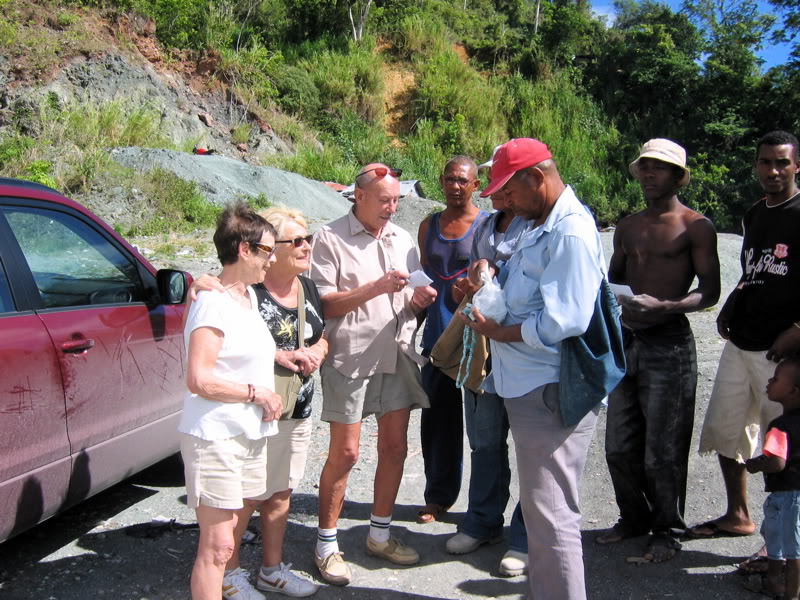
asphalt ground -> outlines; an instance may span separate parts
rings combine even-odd
[[[175,519],[178,524],[194,524],[194,512],[186,507],[181,462],[172,457],[0,546],[0,600],[159,600],[189,598],[189,578],[197,542],[197,530],[151,526],[152,519]],[[445,553],[445,541],[453,534],[465,510],[470,460],[465,461],[463,484],[458,502],[440,522],[421,526],[414,521],[422,499],[424,477],[419,435],[419,412],[414,412],[409,431],[409,454],[394,516],[393,533],[418,550],[422,557],[419,566],[396,568],[367,555],[365,546],[372,495],[372,482],[376,460],[376,428],[374,419],[368,419],[362,430],[362,455],[350,478],[346,502],[339,529],[339,545],[354,568],[354,583],[344,588],[323,585],[315,597],[370,599],[428,598],[445,599],[520,598],[526,591],[525,579],[499,577],[497,566],[506,549],[505,544],[486,546],[471,554],[456,556]],[[608,547],[593,543],[598,532],[614,524],[618,514],[604,458],[605,411],[601,412],[582,485],[583,533],[588,595],[593,600],[651,599],[744,599],[757,597],[742,587],[744,578],[736,573],[736,564],[760,547],[760,536],[687,541],[674,559],[665,563],[637,565],[626,562],[626,557],[642,554],[646,538],[631,539]],[[690,316],[698,345],[698,387],[693,450],[690,459],[686,521],[696,523],[721,515],[726,499],[716,458],[697,454],[697,441],[722,345],[714,330],[715,309]],[[306,476],[294,495],[283,559],[295,569],[320,582],[312,557],[316,536],[317,486],[328,445],[327,425],[316,420]],[[750,479],[750,506],[754,519],[760,524],[763,482],[757,475]],[[258,546],[244,546],[242,564],[255,570],[261,559]],[[505,513],[509,519],[517,496],[517,481],[514,469],[511,500]],[[725,275],[723,298],[736,272]],[[728,253],[735,255],[736,237],[730,235]]]

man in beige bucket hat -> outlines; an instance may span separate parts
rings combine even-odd
[[[629,165],[629,169],[632,175],[638,180],[640,180],[640,162],[644,159],[653,159],[677,167],[674,171],[680,177],[677,181],[677,187],[679,188],[688,184],[690,179],[690,172],[686,165],[686,153],[685,149],[671,140],[660,138],[655,138],[647,142],[642,146],[639,157]]]
[[[643,555],[648,561],[659,562],[672,558],[681,547],[677,538],[685,530],[684,513],[689,452],[692,434],[697,373],[694,337],[685,314],[715,305],[721,292],[715,228],[709,220],[681,203],[676,192],[689,181],[685,149],[668,139],[652,139],[645,144],[629,169],[639,182],[648,205],[646,209],[622,220],[617,226],[608,276],[612,283],[629,285],[634,295],[619,295],[622,307],[627,365],[627,374],[609,399],[606,435],[606,456],[621,516],[615,526],[595,539],[598,544],[609,544],[630,537],[652,533]],[[699,286],[689,291],[696,274]]]

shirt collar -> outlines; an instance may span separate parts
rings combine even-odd
[[[543,235],[550,232],[562,219],[571,214],[584,212],[588,215],[588,211],[576,196],[570,186],[566,186],[564,190],[557,200],[545,221],[541,226],[528,228],[522,235],[519,248],[531,245]]]
[[[571,187],[567,185],[557,200],[547,218],[540,228],[544,232],[550,232],[557,223],[565,217],[573,213],[585,211],[585,209],[574,193]]]
[[[374,237],[369,231],[367,231],[363,224],[356,216],[354,211],[355,207],[354,205],[348,213],[348,219],[351,236],[354,236],[362,232]],[[395,225],[390,221],[384,226],[380,237],[393,236],[397,233]]]

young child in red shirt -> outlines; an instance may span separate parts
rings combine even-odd
[[[768,569],[764,593],[789,600],[800,600],[800,356],[783,360],[777,367],[766,388],[768,399],[783,405],[783,414],[769,423],[762,454],[745,462],[746,470],[751,473],[764,472],[766,491],[771,492],[764,504],[765,514],[761,532],[766,541],[768,564]],[[783,566],[785,560],[785,579]]]

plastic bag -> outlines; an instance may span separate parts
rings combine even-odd
[[[481,313],[484,317],[501,323],[505,317],[507,312],[504,293],[502,289],[495,280],[490,278],[488,271],[482,271],[480,276],[483,285],[475,294],[473,298],[473,304]]]

